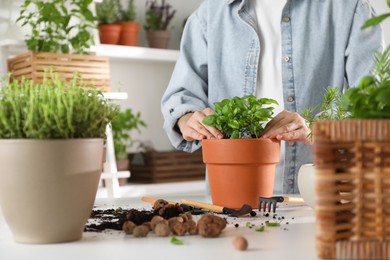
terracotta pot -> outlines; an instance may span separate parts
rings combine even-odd
[[[169,40],[170,36],[169,31],[147,31],[146,34],[147,36],[148,46],[152,48],[156,48],[167,49],[169,44]]]
[[[0,140],[0,164],[2,168],[0,172],[0,204],[5,219],[8,224],[16,242],[27,243],[54,243],[71,241],[81,239],[84,226],[90,216],[96,195],[101,172],[101,164],[103,149],[103,139],[40,140]]]
[[[125,22],[121,22],[117,23],[120,24],[122,29],[121,30],[119,42],[120,45],[135,46],[139,45],[138,44],[138,36],[140,29],[140,24],[139,22],[135,22],[123,21]]]
[[[248,204],[255,208],[258,208],[258,199],[262,196],[267,197],[272,196],[273,192],[275,172],[276,165],[280,158],[280,142],[274,140],[262,138],[256,139],[232,139],[210,140],[203,140],[202,144],[203,160],[207,166],[210,188],[213,204],[233,208],[239,208],[244,204]]]
[[[102,24],[98,26],[99,30],[100,43],[105,44],[118,44],[120,37],[121,30],[122,26],[118,24]]]

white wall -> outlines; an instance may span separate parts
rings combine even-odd
[[[111,77],[113,87],[119,82],[122,84],[121,90],[127,92],[129,96],[128,100],[117,102],[124,108],[131,108],[136,112],[141,110],[141,116],[148,126],[147,128],[143,129],[141,134],[134,132],[131,136],[148,144],[161,151],[174,149],[171,145],[162,127],[163,123],[163,119],[160,108],[160,104],[161,98],[167,86],[174,67],[174,62],[157,62],[137,61],[133,62],[121,61],[111,61]],[[171,49],[179,49],[184,20],[199,6],[202,0],[167,0],[177,11],[170,27],[171,37],[169,47]],[[137,12],[137,20],[143,23],[145,19],[145,0],[135,0]],[[145,32],[142,28],[139,37],[139,46],[147,46]],[[133,147],[129,150],[133,150],[137,147]]]
[[[115,86],[118,81],[122,84],[121,91],[127,92],[129,96],[127,100],[117,102],[123,109],[130,108],[135,112],[141,111],[141,117],[147,123],[147,128],[141,128],[142,133],[140,135],[135,131],[132,135],[133,139],[142,141],[153,147],[157,150],[173,150],[167,137],[162,127],[163,123],[163,119],[160,108],[160,104],[161,98],[169,81],[174,65],[173,63],[163,63],[141,62],[113,61],[110,62],[112,86]],[[137,147],[133,147],[132,150]]]
[[[390,8],[387,5],[385,0],[371,0],[370,2],[372,3],[373,7],[376,12],[377,15],[383,14],[384,13],[388,13]],[[390,18],[389,18],[383,22],[381,26],[382,26],[384,33],[385,41],[388,46],[390,43]]]
[[[198,7],[203,0],[165,0],[173,6],[173,9],[177,10],[176,14],[172,20],[172,24],[169,28],[171,33],[171,36],[169,48],[172,49],[179,49],[180,40],[184,22],[187,17]],[[136,19],[142,23],[145,21],[145,0],[135,0],[136,8],[137,12],[136,15]],[[139,36],[140,37],[139,42],[139,46],[147,46],[145,34],[143,28]],[[126,4],[126,0],[120,0],[125,4]]]

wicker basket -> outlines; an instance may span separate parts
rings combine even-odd
[[[390,150],[390,120],[345,120],[341,121],[323,121],[315,123],[313,134],[314,138],[314,160],[316,167],[316,235],[317,253],[319,257],[330,259],[390,259]]]
[[[107,57],[100,57],[93,55],[80,55],[57,53],[33,52],[27,52],[27,53],[19,55],[13,58],[8,59],[8,71],[12,73],[11,80],[15,79],[19,80],[23,77],[38,82],[42,82],[46,68],[53,67],[55,72],[59,73],[60,78],[64,80],[68,80],[72,79],[75,72],[80,73],[84,83],[88,86],[94,87],[106,91],[110,91],[110,82],[109,61]]]
[[[202,160],[202,153],[200,152],[189,153],[178,151],[167,151],[163,152],[151,151],[137,155],[142,158],[138,161],[135,155],[130,165],[131,176],[128,182],[151,183],[176,182],[180,181],[201,180],[205,178],[205,165]]]

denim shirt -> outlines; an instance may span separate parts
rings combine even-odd
[[[207,107],[213,108],[213,102],[236,96],[255,95],[259,57],[261,51],[255,11],[250,9],[248,0],[205,0],[195,12],[188,18],[182,37],[180,56],[177,62],[169,84],[163,96],[161,106],[164,119],[164,128],[171,142],[176,149],[191,152],[201,148],[201,142],[196,141],[190,142],[185,141],[176,125],[178,119],[186,113],[201,110]],[[362,30],[362,26],[366,20],[373,16],[374,12],[368,0],[288,0],[282,12],[281,20],[282,58],[281,62],[283,90],[285,109],[302,114],[304,108],[312,107],[321,102],[325,87],[330,86],[338,86],[343,90],[357,85],[360,79],[372,70],[374,63],[374,52],[383,50],[383,38],[380,26],[373,27]],[[289,194],[298,193],[297,182],[297,172],[302,164],[313,162],[312,146],[293,142],[286,144],[286,150],[283,183],[283,192]]]

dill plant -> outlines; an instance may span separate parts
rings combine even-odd
[[[0,92],[0,139],[60,139],[83,138],[105,138],[105,130],[106,126],[117,114],[119,110],[117,105],[112,104],[105,100],[101,92],[95,89],[85,89],[83,84],[80,78],[76,76],[70,81],[65,82],[61,80],[57,74],[51,72],[50,76],[45,78],[42,83],[35,83],[31,80],[23,79],[20,81],[14,81],[7,84],[3,83]]]

